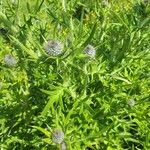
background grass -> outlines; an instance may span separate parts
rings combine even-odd
[[[150,66],[150,25],[150,5],[141,1],[115,0],[109,1],[109,5],[104,5],[103,1],[97,0],[35,0],[31,1],[27,0],[1,0],[0,4],[0,95],[0,137],[1,141],[0,146],[2,150],[8,149],[13,150],[40,150],[57,149],[57,145],[52,142],[51,132],[55,128],[61,128],[65,134],[65,140],[68,150],[150,150],[150,144]],[[55,57],[51,57],[46,54],[44,50],[44,42],[49,39],[60,40],[64,45],[64,52],[61,56]],[[96,55],[95,59],[90,59],[82,53],[87,44],[93,45],[96,50]],[[14,56],[18,62],[16,67],[9,67],[4,61],[5,54],[10,54]]]

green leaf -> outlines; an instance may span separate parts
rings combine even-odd
[[[18,46],[29,55],[30,55],[31,58],[37,59],[38,57],[36,53],[32,50],[24,46],[18,39],[11,35],[9,36],[10,38],[13,42],[14,43]]]
[[[148,17],[142,21],[139,26],[139,28],[142,28],[147,26],[150,25],[150,17]]]
[[[50,109],[51,108],[52,108],[54,103],[59,101],[61,99],[63,92],[63,90],[61,89],[59,89],[55,91],[52,91],[40,90],[49,95],[50,95],[48,103],[46,105],[41,113],[41,116],[45,116]]]
[[[41,0],[41,1],[39,5],[39,0],[37,0],[36,3],[35,8],[35,12],[33,13],[37,14],[40,10],[45,0]]]
[[[44,134],[46,134],[44,135],[50,138],[51,134],[52,133],[40,127],[36,126],[31,126],[34,128],[40,131]]]
[[[126,82],[128,84],[132,84],[130,81],[122,77],[117,76],[113,76],[114,79],[120,80]]]
[[[46,138],[42,139],[45,143],[50,144],[52,144],[52,140],[51,142],[50,138]]]
[[[84,47],[90,43],[96,31],[97,25],[96,23],[95,23],[91,31],[90,35],[86,40],[82,46]]]
[[[0,23],[3,23],[5,27],[6,26],[8,28],[10,28],[8,29],[14,33],[18,32],[17,31],[17,28],[14,26],[12,22],[8,20],[8,19],[4,13],[0,12]]]

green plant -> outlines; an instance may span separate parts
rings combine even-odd
[[[19,0],[0,0],[0,7],[0,86],[0,137],[1,141],[0,145],[1,149],[22,150],[36,149],[37,150],[59,149],[64,150],[66,145],[68,150],[110,150],[139,149],[150,150],[150,92],[149,88],[150,84],[150,51],[150,27],[149,23],[150,5],[139,1],[133,1],[123,0],[122,2],[113,0],[107,5],[103,5],[102,1],[80,0],[35,0],[31,1],[27,0],[23,1]],[[55,133],[56,129],[61,132],[61,137],[57,137]]]

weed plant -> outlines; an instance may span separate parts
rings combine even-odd
[[[94,0],[0,0],[0,146],[1,150],[107,150],[150,150],[150,5],[148,1],[136,0],[112,0],[108,1]]]

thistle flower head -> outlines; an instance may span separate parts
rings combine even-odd
[[[54,129],[52,133],[52,141],[57,144],[61,144],[63,142],[64,138],[64,134],[62,130],[58,129]]]
[[[95,57],[96,53],[96,52],[95,48],[91,45],[87,45],[84,50],[84,52],[87,56],[91,57]]]
[[[128,100],[127,104],[131,107],[133,107],[135,104],[135,100],[133,99],[129,99],[131,100]]]
[[[4,56],[4,60],[5,64],[11,67],[15,66],[17,63],[17,61],[15,57],[14,58],[11,54],[7,54]]]
[[[102,5],[106,6],[110,5],[109,4],[108,0],[103,0],[102,3]]]
[[[48,55],[52,56],[56,56],[60,55],[63,51],[63,45],[60,41],[54,40],[50,40],[46,42],[48,43],[45,44],[45,50]]]

